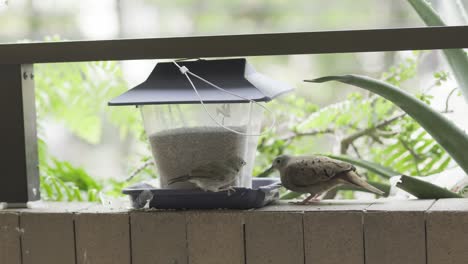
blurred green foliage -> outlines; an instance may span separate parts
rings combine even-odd
[[[313,150],[318,147],[330,149],[329,153],[345,155],[357,159],[362,159],[383,165],[403,174],[424,176],[443,171],[450,164],[451,159],[443,149],[412,119],[404,114],[390,102],[380,97],[367,93],[350,93],[345,100],[325,107],[320,107],[309,100],[294,94],[284,97],[269,104],[269,108],[274,110],[278,124],[276,128],[260,138],[254,175],[261,173],[275,157],[284,153],[297,155],[302,154],[315,154]],[[119,64],[114,62],[55,64],[38,65],[36,69],[37,101],[39,121],[41,189],[44,199],[55,200],[81,200],[95,201],[99,200],[99,191],[111,195],[119,195],[124,186],[154,176],[153,168],[136,164],[130,170],[142,170],[129,181],[105,180],[97,175],[89,175],[84,169],[75,167],[69,163],[50,156],[41,137],[42,125],[45,117],[61,122],[75,134],[91,144],[99,143],[101,137],[102,121],[105,117],[120,130],[122,137],[132,134],[141,141],[146,143],[141,121],[137,111],[121,108],[107,108],[104,102],[128,89],[122,75]],[[410,57],[405,59],[381,75],[381,79],[399,86],[416,76],[420,53],[416,52]],[[363,170],[363,174],[373,183],[387,186],[389,180],[373,172]],[[444,72],[434,73],[434,86],[438,86],[450,77]],[[354,198],[354,191],[340,191],[343,198]],[[424,92],[417,96],[423,101],[429,104],[431,98]],[[151,159],[148,152],[139,158],[142,164]]]
[[[130,133],[139,133],[143,130],[141,121],[137,111],[129,111],[127,107],[117,108],[108,108],[106,102],[128,89],[126,82],[124,81],[120,65],[115,62],[87,62],[85,63],[72,63],[40,64],[35,66],[36,99],[38,120],[39,152],[39,162],[42,197],[47,200],[90,201],[99,201],[98,193],[103,191],[115,195],[119,192],[123,184],[110,180],[103,180],[97,175],[90,175],[82,168],[74,166],[68,162],[51,156],[43,139],[43,131],[48,119],[52,119],[57,122],[63,123],[72,133],[90,144],[96,144],[100,142],[102,135],[102,123],[106,119],[118,128],[123,139]]]
[[[276,129],[260,138],[254,175],[261,173],[270,163],[273,158],[281,153],[308,154],[318,149],[328,149],[329,153],[346,155],[390,166],[395,170],[413,175],[426,175],[445,169],[450,162],[450,158],[411,118],[404,116],[388,125],[376,128],[380,124],[390,118],[399,116],[400,112],[387,101],[365,93],[337,93],[331,83],[318,93],[301,90],[300,94],[288,96],[269,105],[274,110],[278,120]],[[405,1],[311,1],[305,0],[294,2],[279,0],[265,2],[259,1],[214,1],[208,2],[184,0],[171,1],[148,0],[133,3],[134,8],[127,8],[123,5],[116,4],[116,8],[108,8],[102,11],[114,15],[120,23],[113,38],[142,37],[139,23],[134,23],[135,18],[144,9],[153,15],[144,31],[145,36],[166,36],[307,31],[336,29],[397,27],[417,25],[419,18]],[[44,198],[54,200],[99,200],[99,191],[118,196],[122,186],[155,176],[151,167],[146,167],[129,182],[102,179],[101,175],[90,175],[86,171],[56,157],[51,156],[44,141],[43,129],[49,118],[62,123],[79,138],[90,144],[97,144],[102,140],[103,122],[109,121],[118,129],[123,138],[131,134],[142,142],[146,140],[138,112],[124,107],[108,108],[104,103],[127,88],[118,62],[92,62],[88,63],[47,64],[35,65],[36,77],[41,188]],[[8,12],[3,12],[0,21],[7,26],[0,34],[3,42],[17,40],[26,36],[31,39],[41,39],[46,34],[56,32],[69,39],[91,38],[80,22],[93,3],[44,1],[37,5],[28,0],[27,4],[10,5]],[[355,72],[376,75],[384,68],[391,66],[380,78],[398,86],[415,77],[420,54],[416,52],[414,56],[395,63],[395,53],[379,54],[379,62],[364,68],[364,54],[330,54],[316,55],[305,63],[297,57],[278,56],[274,57],[252,57],[251,61],[274,72],[277,65],[290,70],[281,71],[287,78],[294,79],[314,76],[302,76],[306,70],[318,75],[330,74],[330,68],[335,73]],[[439,86],[450,77],[445,71],[434,73],[435,85]],[[423,87],[420,98],[426,102],[430,100],[426,93],[430,87]],[[387,182],[374,174],[364,171],[366,176],[376,181]],[[144,155],[135,159],[143,164],[152,157]],[[342,197],[353,198],[353,191],[341,191]],[[130,174],[139,168],[139,163],[129,165]],[[341,143],[352,136],[357,137],[348,144]],[[343,102],[325,105],[337,98]],[[115,27],[106,27],[101,30],[114,31]],[[46,41],[58,41],[57,37]],[[364,131],[371,131],[359,136]]]
[[[35,67],[36,77],[35,83],[37,88],[36,97],[38,113],[39,117],[50,117],[61,122],[77,136],[92,144],[98,143],[101,137],[103,117],[119,128],[123,138],[130,132],[138,133],[141,129],[140,116],[134,111],[128,111],[128,107],[108,108],[106,102],[110,99],[119,95],[128,89],[122,73],[120,65],[116,62],[85,62],[83,63],[70,63],[40,64]]]
[[[277,104],[282,104],[293,112],[297,105],[301,106],[302,114],[290,118],[285,128],[263,137],[260,141],[259,152],[261,165],[254,171],[262,176],[268,176],[261,173],[275,156],[282,154],[319,154],[312,151],[317,143],[326,135],[334,142],[330,148],[333,154],[349,155],[349,159],[360,159],[370,161],[402,174],[418,176],[425,176],[440,172],[446,169],[451,162],[451,158],[418,123],[404,113],[390,101],[372,94],[352,93],[344,101],[321,108],[311,105],[305,107],[306,103],[298,99],[296,104],[290,105],[297,99],[293,96]],[[399,86],[416,76],[420,53],[415,51],[412,57],[407,58],[381,75],[381,79],[393,84]],[[439,86],[449,78],[448,73],[444,72],[434,73],[434,85],[425,89],[419,89],[423,93],[417,94],[417,98],[429,105],[432,98],[426,93],[435,86]],[[388,178],[372,170],[364,170],[362,174],[375,184],[388,184]],[[353,198],[352,192],[342,192],[342,198]],[[279,112],[280,116],[291,114],[291,111]],[[285,194],[284,198],[292,198],[291,194]]]

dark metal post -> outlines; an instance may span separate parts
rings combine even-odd
[[[6,202],[9,207],[24,207],[28,201],[40,200],[39,187],[38,152],[37,150],[36,117],[33,65],[6,64],[0,66],[0,141],[0,202]]]

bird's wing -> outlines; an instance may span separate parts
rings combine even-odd
[[[321,156],[314,156],[312,157],[298,157],[288,163],[286,170],[286,174],[290,177],[291,182],[297,186],[307,186],[330,180],[337,175],[343,172],[355,170],[353,165]]]
[[[223,180],[226,176],[234,174],[233,173],[233,168],[224,162],[216,161],[211,161],[213,162],[208,162],[201,165],[197,167],[191,171],[189,176],[195,178],[209,178],[215,180]]]

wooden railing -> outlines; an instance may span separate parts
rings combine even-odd
[[[288,205],[284,203],[257,210],[238,211],[234,210],[189,211],[129,210],[112,209],[90,204],[43,203],[43,208],[0,210],[0,263],[17,264],[62,264],[66,263],[87,264],[138,264],[142,263],[199,264],[243,263],[254,264],[297,264],[334,264],[338,263],[357,264],[447,264],[468,263],[468,199],[443,199],[436,200],[382,201],[365,202],[331,201],[309,206]]]

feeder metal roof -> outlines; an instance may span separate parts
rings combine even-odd
[[[230,92],[248,99],[259,102],[266,102],[282,94],[292,90],[292,87],[272,79],[255,71],[252,66],[247,63],[246,59],[223,59],[221,60],[207,60],[185,61],[178,62],[179,65],[187,67],[193,73]],[[174,104],[196,104],[201,102],[187,79],[173,62],[157,63],[147,80],[110,101],[109,105],[113,106],[122,105]],[[247,103],[249,101],[222,91],[191,75],[190,77],[203,100],[204,103]]]

